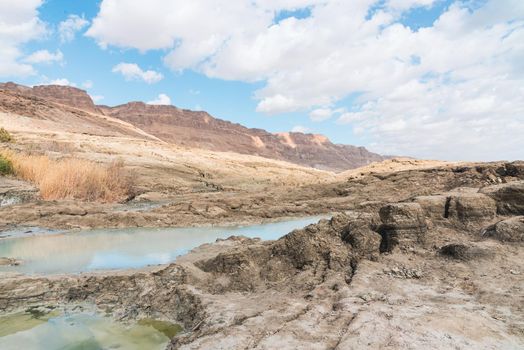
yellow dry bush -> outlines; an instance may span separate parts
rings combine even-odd
[[[0,151],[2,155],[12,163],[13,171],[17,177],[33,183],[39,188],[41,197],[46,200],[67,199],[73,199],[87,201],[114,202],[122,201],[129,197],[132,191],[132,187],[129,177],[125,174],[122,162],[115,162],[106,166],[90,161],[76,158],[52,159],[45,155],[32,155],[17,153],[10,151]]]

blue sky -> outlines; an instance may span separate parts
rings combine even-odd
[[[171,103],[181,108],[205,110],[216,117],[274,132],[297,130],[324,134],[337,143],[363,145],[378,152],[429,158],[478,160],[521,158],[522,140],[500,148],[486,147],[485,142],[502,142],[514,133],[523,130],[523,95],[502,93],[502,89],[522,86],[523,33],[523,2],[508,0],[492,1],[412,0],[359,0],[340,3],[328,0],[222,1],[196,0],[190,4],[179,1],[155,0],[146,2],[135,0],[5,0],[13,6],[4,8],[7,25],[30,23],[33,31],[24,39],[0,35],[0,52],[18,51],[3,66],[15,68],[0,70],[0,79],[30,85],[53,83],[71,84],[87,90],[100,104],[115,105],[135,100],[154,101],[162,94],[168,96]],[[20,19],[9,23],[6,12],[19,6]],[[65,41],[62,22],[78,23]],[[136,65],[139,73],[114,69],[120,64]],[[40,59],[30,56],[44,51],[50,55]],[[494,107],[504,105],[493,122]]]

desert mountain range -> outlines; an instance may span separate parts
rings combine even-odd
[[[248,128],[238,124],[216,118],[203,111],[193,111],[169,105],[149,105],[142,102],[132,102],[113,107],[96,105],[87,93],[80,89],[68,86],[46,85],[29,87],[9,82],[0,84],[0,97],[4,102],[15,97],[22,98],[17,104],[23,104],[23,98],[31,98],[32,103],[40,99],[83,111],[81,118],[96,119],[96,128],[109,128],[103,133],[110,133],[116,129],[123,129],[123,124],[119,125],[118,120],[126,123],[125,131],[144,137],[150,136],[172,144],[221,152],[234,152],[290,162],[299,165],[338,172],[362,166],[388,158],[369,151],[363,147],[335,144],[323,135],[293,132],[271,133],[261,129]],[[10,112],[18,106],[8,102]],[[128,128],[130,123],[134,128]],[[88,123],[83,127],[89,128]]]

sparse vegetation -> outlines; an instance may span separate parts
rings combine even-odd
[[[45,155],[28,155],[3,150],[1,155],[11,164],[12,171],[17,177],[33,183],[39,188],[41,197],[46,200],[67,199],[74,199],[88,201],[117,202],[127,199],[132,191],[131,181],[124,171],[122,162],[115,162],[107,166],[102,165],[91,161],[75,158],[53,159]]]
[[[0,142],[4,143],[13,142],[14,140],[13,136],[4,128],[2,127],[0,127]]]
[[[0,154],[0,175],[8,175],[13,173],[13,169],[11,161],[8,159],[7,159]]]

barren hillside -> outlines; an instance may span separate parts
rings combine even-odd
[[[86,92],[77,88],[53,85],[45,86],[36,86],[31,88],[12,83],[0,84],[0,89],[17,93],[17,96],[33,97],[71,107],[81,111],[116,118],[131,124],[166,142],[178,145],[215,151],[236,153],[260,156],[324,170],[341,171],[362,166],[386,158],[360,147],[333,144],[326,136],[291,132],[273,134],[261,129],[252,129],[213,117],[207,113],[180,109],[174,106],[164,106],[150,105],[140,102],[133,102],[114,107],[96,106]],[[8,113],[9,107],[4,104],[4,108]],[[108,124],[106,129],[111,130]]]

